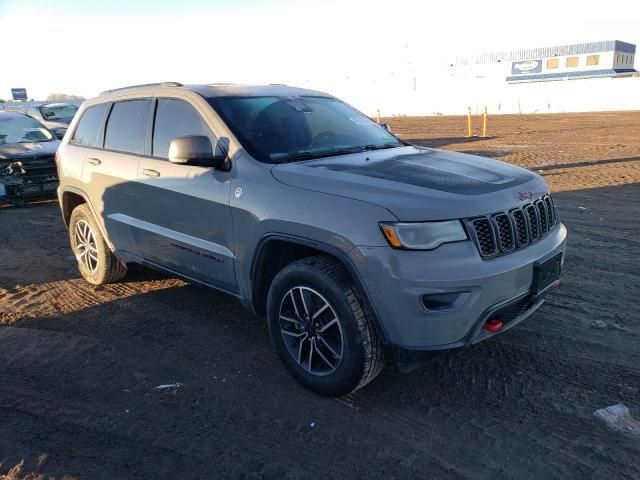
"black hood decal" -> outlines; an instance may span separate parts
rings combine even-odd
[[[506,175],[490,168],[481,160],[477,157],[456,155],[448,156],[444,152],[428,151],[400,155],[376,161],[358,162],[334,162],[308,163],[307,166],[380,179],[457,194],[474,195],[490,193],[523,183],[535,177],[531,173],[523,169],[512,169]],[[475,159],[478,165],[472,164]]]

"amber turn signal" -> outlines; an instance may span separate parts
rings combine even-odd
[[[390,226],[382,224],[380,226],[385,237],[389,243],[393,248],[402,248],[402,245],[396,234],[395,230]]]

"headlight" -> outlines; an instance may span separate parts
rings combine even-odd
[[[386,239],[393,248],[399,249],[422,250],[432,250],[444,243],[466,240],[467,237],[461,222],[457,220],[449,221],[427,222],[421,223],[380,223],[380,227]]]

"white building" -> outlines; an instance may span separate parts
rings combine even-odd
[[[631,44],[615,40],[609,41],[529,49],[458,58],[454,66],[458,74],[479,77],[494,76],[509,83],[541,82],[611,77],[626,77],[635,75],[634,65],[636,46]]]
[[[379,72],[375,76],[375,95],[371,95],[372,88],[352,89],[340,94],[372,116],[380,109],[382,115],[424,115],[443,114],[464,115],[470,107],[473,113],[481,113],[486,105],[490,114],[505,113],[546,113],[633,110],[640,110],[640,77],[634,67],[636,45],[614,40],[607,41],[517,50],[479,55],[459,57],[447,64],[435,65],[426,58],[422,63],[415,61],[410,69],[401,74],[389,75]],[[372,79],[360,78],[353,85],[366,85]]]
[[[634,68],[636,45],[614,40],[606,41],[519,50],[458,58],[452,66],[452,86],[463,91],[460,99],[476,112],[487,106],[492,113],[530,113],[623,110],[640,110],[640,78]],[[449,111],[461,108],[455,101],[442,109]]]

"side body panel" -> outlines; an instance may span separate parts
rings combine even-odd
[[[245,154],[236,158],[230,188],[232,193],[230,202],[233,218],[237,267],[236,276],[241,297],[250,302],[252,298],[252,269],[254,257],[262,240],[271,235],[282,235],[305,240],[322,245],[346,255],[357,245],[384,247],[386,242],[378,226],[379,221],[397,221],[392,214],[383,208],[355,200],[297,188],[282,184],[273,178],[270,171],[273,165],[261,164]]]
[[[226,290],[236,291],[232,218],[229,208],[230,173],[207,168],[173,164],[167,161],[143,157],[140,162],[136,188],[135,219],[125,219],[134,226],[136,242],[142,256],[147,260],[193,278],[214,284]],[[158,176],[147,176],[150,171],[157,172]]]

